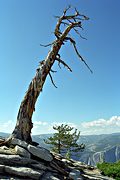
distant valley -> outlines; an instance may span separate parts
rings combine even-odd
[[[84,143],[86,146],[85,150],[82,152],[73,153],[72,156],[72,157],[74,160],[78,160],[90,165],[96,166],[97,163],[101,161],[111,162],[115,162],[119,160],[120,160],[120,133],[115,133],[113,134],[108,134],[96,135],[92,135],[80,136],[79,142],[77,143]],[[50,149],[50,145],[45,144],[43,139],[47,139],[49,137],[53,135],[51,134],[42,134],[40,135],[33,135],[33,141],[35,141],[39,143],[39,145],[48,149]],[[0,136],[5,138],[10,134],[3,133],[0,132]]]

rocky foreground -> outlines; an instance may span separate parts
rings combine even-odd
[[[100,171],[96,168],[91,166],[86,165],[80,162],[72,160],[68,160],[59,154],[53,153],[44,148],[37,146],[30,145],[25,142],[18,139],[12,139],[10,148],[3,146],[0,147],[0,179],[23,180],[23,179],[30,180],[30,179],[37,180],[68,180],[90,180],[88,179],[95,180],[108,180],[113,179],[101,175]]]

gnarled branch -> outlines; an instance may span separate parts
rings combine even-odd
[[[60,63],[64,65],[64,67],[66,67],[71,73],[72,71],[72,69],[62,60],[61,59],[56,57],[56,60]]]
[[[62,16],[58,17],[60,16],[54,16],[59,19],[58,20],[55,30],[55,31],[54,33],[57,38],[59,39],[62,34],[60,28],[61,24],[67,25],[69,26],[70,24],[74,24],[75,22],[75,27],[79,27],[82,28],[81,23],[81,21],[90,19],[86,16],[79,13],[76,8],[74,8],[75,12],[75,14],[70,15],[66,15],[67,11],[71,8],[71,6],[67,6],[69,7],[65,9]]]
[[[73,28],[75,32],[79,35],[80,38],[87,40],[87,38],[83,37],[80,33],[76,28]]]
[[[50,71],[53,73],[56,73],[57,71],[51,69]]]
[[[55,88],[57,88],[57,87],[54,82],[51,74],[50,73],[49,71],[49,75],[52,83]]]
[[[42,44],[40,44],[40,46],[47,47],[48,47],[54,44],[54,42],[44,45]]]
[[[70,41],[72,43],[76,53],[78,56],[84,63],[90,71],[92,74],[93,72],[86,62],[83,58],[78,51],[76,46],[76,42],[70,37],[66,37],[65,39]]]

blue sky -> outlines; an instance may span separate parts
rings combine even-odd
[[[119,81],[120,73],[120,34],[119,36],[120,28],[120,0],[103,0],[99,1],[93,0],[27,0],[0,0],[0,131],[8,132],[12,132],[15,125],[18,109],[30,82],[34,75],[39,62],[41,60],[45,59],[49,50],[49,48],[40,47],[40,43],[45,44],[52,42],[55,38],[53,33],[56,23],[55,15],[61,15],[65,7],[70,4],[76,7],[81,13],[90,17],[90,20],[83,23],[84,31],[80,32],[87,38],[87,41],[79,38],[77,35],[73,34],[80,52],[94,72],[93,75],[89,72],[82,62],[80,62],[71,45],[67,43],[61,50],[61,56],[71,67],[73,71],[72,73],[68,72],[64,67],[60,70],[56,63],[53,68],[58,71],[53,77],[58,87],[57,89],[54,88],[48,76],[43,91],[38,100],[36,106],[36,110],[33,116],[33,121],[34,125],[33,134],[47,133],[52,132],[51,128],[53,124],[57,124],[64,122],[72,125],[80,130],[82,134],[101,133],[105,133],[118,132],[120,128],[120,85]]]

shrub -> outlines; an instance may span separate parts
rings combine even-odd
[[[103,175],[104,175],[115,178],[116,180],[120,180],[120,161],[119,161],[115,163],[105,163],[107,162],[99,163],[97,165],[98,169],[100,169]]]

